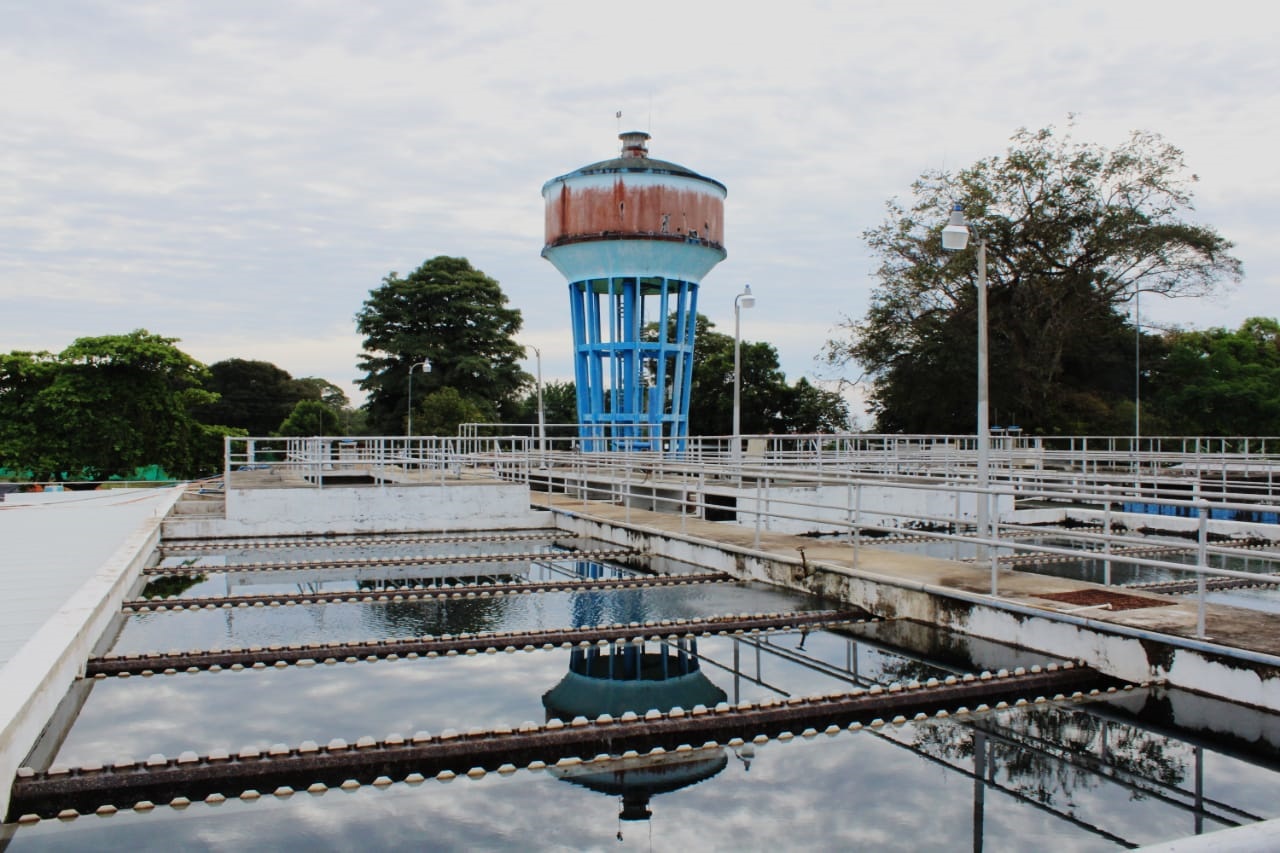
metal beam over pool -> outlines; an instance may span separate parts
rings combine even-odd
[[[1078,699],[1116,689],[1115,683],[1089,668],[1067,665],[945,679],[814,697],[698,708],[600,717],[593,721],[583,718],[470,732],[360,739],[352,744],[336,739],[324,747],[308,742],[293,748],[200,756],[193,754],[106,766],[100,765],[38,773],[24,767],[13,787],[10,815],[68,816],[158,802],[237,796],[244,792],[269,793],[281,786],[311,786],[311,790],[347,784],[385,783],[414,774],[452,774],[559,763],[570,764],[599,758],[607,769],[609,756],[629,751],[689,750],[692,743],[719,746],[735,739],[785,738],[807,726],[800,734],[837,733],[841,727],[883,726],[884,721],[979,713],[1011,704]]]
[[[88,659],[86,676],[165,673],[240,666],[288,665],[303,662],[374,660],[429,655],[527,648],[582,645],[646,639],[656,641],[672,638],[799,628],[822,628],[872,618],[864,610],[819,611],[747,615],[598,626],[574,629],[538,630],[523,632],[467,634],[359,641],[162,653],[154,652],[122,656],[110,655]]]

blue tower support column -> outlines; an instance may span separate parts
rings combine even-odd
[[[574,335],[575,374],[582,435],[588,450],[684,449],[688,422],[689,380],[692,374],[697,284],[662,278],[624,277],[570,283],[569,289]]]

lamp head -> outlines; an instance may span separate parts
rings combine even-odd
[[[942,229],[942,248],[947,251],[956,251],[963,250],[967,245],[970,235],[969,227],[965,220],[961,204],[957,202],[954,206],[947,225]]]
[[[744,285],[744,291],[736,297],[736,301],[739,307],[744,308],[752,308],[755,303],[755,298],[752,294],[750,284]]]

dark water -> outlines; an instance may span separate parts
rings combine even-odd
[[[1184,693],[1138,689],[1088,703],[1035,704],[985,714],[718,748],[565,771],[558,768],[344,791],[131,812],[0,829],[0,848],[12,850],[849,850],[1112,850],[1279,816],[1280,719]],[[56,723],[28,761],[39,767],[150,756],[342,739],[542,722],[550,713],[544,697],[570,673],[569,650],[538,651],[90,680],[73,688]],[[541,594],[437,602],[367,603],[140,614],[125,619],[115,652],[559,627],[824,607],[828,602],[751,585],[718,584],[674,588]],[[730,702],[828,693],[868,685],[1051,662],[1043,655],[905,622],[885,622],[827,631],[779,632],[758,638],[713,637],[697,640],[696,657],[701,675]],[[643,703],[663,706],[660,686]]]

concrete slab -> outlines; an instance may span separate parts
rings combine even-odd
[[[27,754],[74,679],[80,674],[100,635],[119,612],[120,604],[158,540],[161,521],[181,495],[181,488],[69,493],[24,502],[7,500],[0,507],[0,537],[5,558],[0,564],[0,624],[5,624],[5,658],[0,668],[0,815],[7,810],[9,788],[21,760]]]
[[[4,666],[77,589],[92,577],[142,521],[167,510],[173,498],[173,488],[156,489],[121,489],[8,495],[0,507],[0,667]]]

